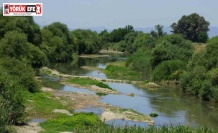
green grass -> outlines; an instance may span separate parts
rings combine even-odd
[[[57,113],[53,113],[51,112],[55,109],[65,109],[69,110],[69,107],[68,106],[64,106],[59,99],[56,98],[51,94],[47,92],[41,92],[33,93],[25,92],[25,97],[27,100],[27,105],[28,111],[27,111],[29,116],[33,117],[44,118],[51,118],[57,116]]]
[[[47,69],[41,69],[40,71],[40,75],[51,75],[52,73],[52,71]]]
[[[90,128],[77,128],[74,130],[73,131],[77,133],[215,133],[215,131],[213,131],[207,128],[200,127],[196,129],[195,129],[185,126],[180,125],[178,126],[172,127],[174,126],[164,126],[159,128],[154,126],[147,127],[131,126],[125,125],[127,126],[121,127],[115,126],[111,125],[113,126],[100,126],[97,128],[92,127]]]
[[[101,96],[105,96],[109,94],[105,93],[97,92],[96,95]]]
[[[104,71],[105,73],[109,78],[122,79],[136,80],[140,79],[140,73],[132,70],[130,68],[126,67],[124,62],[114,62],[116,63],[112,63],[108,65],[107,65],[106,69]]]
[[[106,84],[105,84],[102,82],[94,79],[88,78],[81,78],[75,77],[77,78],[71,78],[67,80],[67,82],[81,85],[81,86],[90,85],[95,85],[102,88],[106,88],[112,90],[114,90]]]
[[[98,117],[98,116],[93,113],[77,113],[79,114],[75,114],[72,116],[65,116],[53,119],[50,119],[42,123],[40,123],[40,126],[46,130],[41,132],[44,133],[56,133],[66,131],[71,131],[71,132],[75,129],[81,129],[86,130],[88,128],[93,128],[104,127],[105,125]]]

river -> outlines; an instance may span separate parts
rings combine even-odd
[[[185,125],[194,127],[199,126],[206,126],[213,129],[218,130],[218,104],[208,102],[199,100],[195,97],[185,94],[182,90],[177,87],[172,88],[168,87],[163,87],[156,90],[152,90],[139,88],[131,84],[123,83],[116,83],[106,82],[110,87],[117,90],[121,92],[121,94],[117,95],[110,94],[105,96],[101,96],[100,102],[108,103],[108,104],[121,107],[122,108],[129,108],[141,113],[148,115],[153,112],[157,112],[160,116],[153,118],[155,126],[159,126],[167,124],[170,125]],[[104,69],[108,63],[117,60],[124,60],[124,57],[114,58],[105,57],[103,58],[80,58],[76,64],[68,63],[54,64],[50,64],[50,68],[55,69],[59,71],[67,74],[76,75],[82,75],[91,76],[99,78],[108,78],[104,73],[99,73],[98,71],[88,70],[82,69],[81,66],[92,66]],[[43,84],[46,86],[51,87],[57,89],[61,89],[65,91],[80,91],[92,94],[96,94],[90,90],[84,89],[80,89],[60,84],[58,78],[44,77]],[[139,122],[127,121],[117,120],[112,121],[107,121],[108,124],[112,123],[115,124],[123,125],[127,123],[130,125],[138,124],[136,125],[145,125],[145,123]],[[80,112],[80,111],[87,112],[93,112],[99,115],[103,112],[103,108],[94,108],[88,106],[87,108],[80,110],[74,110]],[[131,93],[135,93],[134,97],[128,96],[126,95]]]

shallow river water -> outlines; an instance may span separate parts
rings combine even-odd
[[[108,104],[125,108],[129,108],[141,113],[148,115],[153,112],[158,113],[159,117],[153,118],[155,126],[159,126],[167,124],[170,125],[186,125],[195,127],[196,126],[206,126],[210,128],[218,130],[218,104],[202,101],[192,96],[189,96],[183,92],[179,88],[173,87],[175,88],[163,87],[156,90],[152,90],[139,88],[131,84],[123,83],[116,83],[106,82],[110,87],[117,90],[121,92],[121,94],[117,95],[110,94],[105,96],[102,96],[100,102],[108,103]],[[108,63],[116,59],[110,58],[100,58],[90,59],[80,58],[77,64],[66,63],[64,64],[51,64],[50,67],[57,70],[67,74],[78,75],[83,75],[96,77],[101,78],[108,78],[104,73],[100,73],[96,71],[85,70],[79,67],[84,66],[93,66],[104,69]],[[85,89],[80,89],[72,87],[65,85],[61,85],[58,78],[43,77],[43,85],[57,89],[61,89],[65,91],[82,92],[93,94],[95,95],[95,92]],[[139,122],[128,121],[118,120],[108,121],[108,124],[123,125],[127,123],[130,125],[135,125],[135,124],[144,126],[147,123]],[[95,108],[88,106],[81,110],[75,110],[75,112],[93,112],[99,115],[103,112],[104,108]],[[133,97],[127,95],[131,93],[135,93]]]

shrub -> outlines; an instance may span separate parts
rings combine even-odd
[[[173,79],[171,80],[175,79],[178,80],[180,76],[181,72],[181,70],[184,70],[185,68],[185,62],[184,62],[180,60],[168,60],[170,61],[165,61],[161,63],[154,69],[152,77],[153,77],[153,80],[157,81],[164,80],[168,80]]]
[[[0,95],[0,117],[1,115],[0,124],[0,130],[2,131],[6,130],[5,126],[11,124],[15,124],[13,123],[19,122],[24,114],[24,100],[22,96],[22,86],[20,85],[18,80],[12,76],[10,76],[0,65]]]

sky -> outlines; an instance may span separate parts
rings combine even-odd
[[[142,28],[153,27],[158,24],[165,26],[170,26],[173,22],[177,22],[183,15],[189,15],[192,13],[197,13],[201,16],[203,16],[206,20],[210,22],[210,26],[218,27],[218,16],[216,15],[218,12],[218,0],[18,0],[1,0],[0,4],[7,3],[14,3],[18,2],[23,3],[27,2],[30,3],[43,3],[43,16],[39,17],[34,17],[35,22],[41,26],[48,25],[54,22],[58,21],[67,25],[70,29],[85,28],[92,28],[103,27],[109,29],[113,29],[123,27],[127,25],[131,25],[135,28]]]

